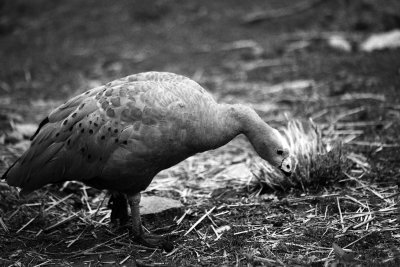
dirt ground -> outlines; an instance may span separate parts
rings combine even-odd
[[[97,196],[100,192],[93,189],[77,189],[72,185],[62,191],[57,184],[40,190],[27,200],[18,198],[16,192],[0,183],[0,265],[5,266],[135,266],[247,266],[306,265],[321,266],[331,264],[371,266],[375,265],[398,266],[400,262],[399,198],[400,164],[400,48],[366,52],[360,50],[360,43],[373,33],[400,28],[399,1],[342,0],[330,1],[302,0],[300,5],[292,1],[188,0],[117,1],[95,0],[79,1],[17,0],[0,2],[0,175],[26,147],[28,138],[25,130],[15,131],[15,125],[37,124],[50,110],[74,95],[101,84],[130,74],[152,70],[175,72],[192,78],[209,90],[220,101],[252,104],[265,120],[277,127],[284,125],[286,116],[306,121],[311,117],[327,133],[329,129],[342,130],[347,137],[355,135],[342,149],[363,162],[363,175],[359,182],[341,180],[310,188],[296,188],[278,191],[263,190],[262,194],[254,194],[260,186],[208,186],[206,191],[189,181],[199,171],[181,165],[173,171],[182,180],[182,187],[149,188],[147,193],[171,197],[183,201],[186,213],[180,224],[176,222],[183,214],[144,218],[146,228],[170,236],[177,248],[171,253],[147,249],[131,242],[127,233],[109,228],[106,205]],[[204,179],[211,178],[223,171],[220,167],[247,162],[249,144],[242,138],[237,138],[230,145],[195,158],[210,163]],[[344,221],[342,215],[359,212],[360,205],[375,212],[360,227],[357,218]],[[335,35],[344,36],[350,46],[350,52],[329,46],[329,38]],[[208,211],[209,215],[190,234],[182,235]],[[49,212],[50,203],[64,203],[57,211]],[[349,249],[342,256],[334,245]],[[271,91],[283,85],[285,89],[275,94]],[[260,11],[267,15],[259,20],[255,14]],[[91,211],[103,205],[100,214]]]

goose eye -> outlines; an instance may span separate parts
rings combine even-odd
[[[283,155],[283,150],[279,149],[277,151],[278,156],[279,155]]]

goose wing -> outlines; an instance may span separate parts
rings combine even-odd
[[[46,184],[68,180],[74,180],[87,181],[96,177],[102,177],[105,173],[110,176],[119,168],[119,172],[114,175],[124,175],[123,169],[131,162],[134,166],[136,159],[140,164],[144,160],[150,161],[165,156],[173,143],[179,148],[184,137],[184,129],[180,130],[180,124],[184,119],[188,107],[185,98],[190,98],[190,93],[183,93],[179,90],[189,90],[197,97],[211,99],[202,87],[190,79],[170,73],[149,72],[129,76],[88,91],[71,99],[54,110],[40,125],[32,140],[31,146],[3,176],[10,185],[21,187],[28,193]],[[140,166],[135,165],[136,171],[141,171]],[[159,167],[155,166],[154,172],[159,171]]]

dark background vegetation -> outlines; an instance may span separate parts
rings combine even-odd
[[[253,91],[237,84],[259,85],[258,91],[268,90],[266,83],[270,85],[297,80],[313,80],[317,86],[313,90],[313,102],[308,101],[308,94],[295,99],[283,96],[275,104],[280,105],[295,118],[306,119],[327,108],[331,117],[325,117],[320,122],[328,125],[335,112],[360,107],[365,109],[348,119],[359,122],[375,122],[366,125],[357,140],[372,144],[389,144],[378,151],[379,146],[348,145],[347,150],[366,156],[371,167],[364,178],[379,191],[380,186],[392,189],[398,184],[400,175],[400,151],[399,147],[400,119],[400,49],[387,49],[369,53],[360,51],[359,44],[371,34],[400,28],[400,2],[393,0],[319,1],[303,0],[310,5],[301,10],[292,10],[295,1],[189,0],[121,0],[117,1],[97,0],[73,0],[63,1],[41,0],[2,0],[0,4],[0,111],[1,173],[21,152],[17,145],[27,137],[11,134],[14,123],[37,123],[53,108],[73,95],[98,85],[130,74],[152,70],[175,72],[195,79],[219,99],[229,102],[258,102]],[[83,242],[68,248],[56,241],[77,235],[89,226],[62,226],[58,232],[35,236],[38,230],[44,227],[49,218],[45,216],[19,233],[14,233],[39,212],[24,207],[22,215],[6,220],[25,201],[17,198],[15,191],[1,192],[0,214],[8,226],[9,234],[0,227],[0,264],[7,266],[17,263],[32,266],[43,263],[68,265],[86,260],[98,265],[102,262],[121,262],[127,255],[145,260],[148,264],[195,265],[241,265],[324,264],[330,250],[320,254],[303,254],[301,244],[312,244],[318,247],[331,248],[334,241],[343,247],[361,237],[354,234],[339,234],[322,221],[317,225],[302,224],[300,228],[290,222],[305,215],[307,210],[320,204],[322,214],[328,210],[327,217],[338,218],[335,197],[307,198],[307,192],[292,191],[274,201],[265,197],[250,198],[248,192],[240,191],[219,199],[204,199],[196,204],[189,199],[185,204],[193,211],[187,220],[175,230],[182,235],[207,209],[223,205],[230,215],[224,224],[268,224],[278,232],[288,226],[294,235],[271,246],[266,246],[269,237],[255,239],[255,231],[242,235],[227,234],[212,245],[198,233],[177,239],[179,251],[168,257],[160,251],[140,250],[125,240],[106,261],[95,251],[70,258],[63,253],[76,253],[117,236],[105,229],[97,230],[97,240],[87,231],[82,236]],[[393,220],[394,229],[371,234],[351,248],[362,264],[376,264],[383,262],[396,266],[394,249],[400,247],[399,218],[394,215],[387,220]],[[346,37],[353,51],[347,52],[330,47],[327,43],[327,37],[338,33]],[[336,99],[344,99],[347,94],[366,94],[384,96],[384,101],[369,97],[351,101],[332,111]],[[274,125],[282,125],[282,109],[260,114]],[[337,183],[314,194],[349,194],[343,184]],[[270,12],[266,19],[249,23],[245,18],[257,11]],[[32,202],[39,202],[51,193],[63,195],[55,188],[49,187]],[[232,48],[233,43],[240,40],[251,40],[253,44],[242,48]],[[199,226],[208,233],[209,222]],[[380,203],[372,201],[368,195],[364,196],[379,208]],[[280,214],[272,220],[266,219],[271,214]],[[158,229],[164,225],[161,221],[153,227]],[[68,207],[79,210],[72,201]],[[289,199],[302,199],[300,204]],[[260,60],[268,64],[257,65]],[[241,203],[236,206],[228,206],[233,203]]]

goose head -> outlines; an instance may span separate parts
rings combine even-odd
[[[236,128],[247,137],[258,155],[271,165],[281,170],[286,176],[290,176],[296,167],[295,158],[290,153],[288,142],[278,130],[272,127],[259,117],[255,110],[245,105],[237,104],[238,105],[228,106],[228,113],[230,117],[233,117],[233,121],[232,125],[238,125]]]
[[[273,166],[277,168],[288,177],[291,175],[295,168],[295,163],[294,158],[290,155],[289,146],[286,140],[279,131],[271,127],[268,136],[261,143],[261,148],[256,149],[259,155]]]

